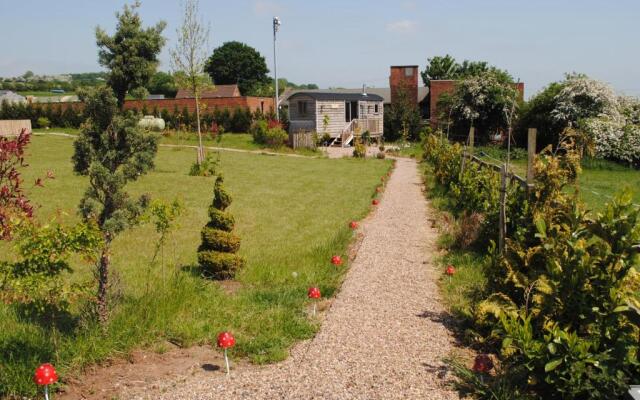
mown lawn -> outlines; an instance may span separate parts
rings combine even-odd
[[[297,154],[320,157],[324,153],[307,149],[300,149],[294,150],[289,147],[285,146],[276,149],[270,148],[254,142],[252,136],[246,133],[225,133],[219,139],[214,139],[206,132],[203,136],[203,145],[209,147],[217,147],[238,149],[242,150],[274,152],[286,154]],[[171,134],[163,135],[160,144],[196,146],[198,143],[198,138],[196,132],[172,132]],[[50,128],[49,130],[36,128],[32,131],[37,134],[52,133],[64,133],[74,135],[79,134],[79,129],[73,128]]]
[[[165,340],[184,346],[210,342],[220,330],[232,330],[238,339],[232,357],[245,356],[258,363],[285,359],[289,347],[296,341],[312,337],[318,326],[307,314],[307,287],[318,285],[324,296],[331,296],[339,286],[345,267],[336,268],[328,262],[332,254],[344,254],[352,234],[347,225],[349,220],[362,218],[368,211],[375,188],[391,161],[284,157],[228,152],[221,152],[221,165],[227,189],[234,198],[230,211],[237,220],[237,232],[242,238],[241,254],[247,258],[247,265],[237,278],[238,285],[231,290],[225,285],[202,278],[195,264],[201,229],[207,221],[207,208],[211,200],[213,178],[189,177],[187,173],[194,157],[192,149],[161,148],[156,161],[156,170],[130,186],[131,194],[151,193],[151,197],[168,201],[179,198],[185,208],[177,229],[165,249],[165,268],[149,265],[158,236],[150,223],[121,234],[114,243],[113,264],[117,277],[115,289],[122,294],[105,333],[74,309],[70,319],[55,331],[12,306],[0,305],[0,395],[34,395],[36,388],[31,379],[35,367],[42,362],[53,362],[63,377],[78,373],[83,366],[114,356],[125,356],[131,348],[150,346]],[[57,176],[42,188],[30,189],[30,196],[38,205],[37,218],[44,222],[55,216],[65,222],[77,221],[76,207],[87,184],[87,179],[73,175],[71,167],[72,138],[37,135],[30,146],[27,158],[30,165],[24,172],[27,185],[50,169]],[[78,262],[71,280],[89,280],[92,276],[92,266]],[[0,258],[11,257],[7,244],[0,248]]]

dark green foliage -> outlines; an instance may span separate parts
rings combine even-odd
[[[0,119],[30,119],[33,127],[40,127],[37,121],[41,118],[48,118],[51,127],[79,128],[83,121],[83,114],[77,111],[71,106],[62,107],[58,105],[53,105],[50,103],[43,105],[13,103],[4,102],[0,107]]]
[[[142,27],[142,21],[136,10],[141,3],[137,2],[132,5],[125,5],[122,12],[116,14],[118,21],[115,34],[110,37],[101,27],[96,28],[96,39],[99,50],[98,55],[99,63],[109,70],[107,82],[115,94],[119,108],[123,107],[126,93],[133,89],[146,86],[155,72],[159,62],[158,57],[165,42],[162,32],[166,26],[166,22],[160,22],[154,26],[146,29]]]
[[[234,277],[236,272],[244,265],[244,259],[236,254],[240,246],[240,238],[232,233],[234,222],[232,215],[225,211],[231,203],[231,196],[223,189],[223,179],[221,175],[217,177],[214,187],[214,195],[212,203],[209,208],[210,221],[203,229],[201,234],[202,242],[198,250],[198,260],[200,265],[205,272],[215,279],[229,279]]]
[[[225,43],[214,50],[206,65],[205,70],[210,76],[214,83],[219,85],[224,84],[237,84],[242,95],[252,95],[259,89],[262,84],[268,83],[271,79],[267,75],[269,71],[264,58],[259,52],[252,47],[240,42],[234,41]]]
[[[233,112],[231,119],[228,124],[229,124],[229,132],[235,132],[239,133],[248,132],[250,128],[252,121],[252,115],[250,110],[246,108],[236,108]]]
[[[91,91],[81,93],[81,98],[85,104],[84,111],[87,118],[79,135],[74,144],[73,165],[75,173],[89,178],[89,186],[85,192],[79,207],[81,213],[85,220],[95,220],[104,236],[104,244],[98,268],[98,314],[101,322],[105,323],[108,317],[107,294],[110,257],[110,244],[115,235],[133,224],[137,223],[142,212],[148,203],[148,196],[144,195],[136,200],[132,199],[124,189],[127,183],[134,181],[154,168],[154,159],[157,153],[159,137],[138,127],[138,118],[130,112],[120,113],[117,104],[117,100],[110,88],[101,87]]]
[[[150,94],[163,94],[167,98],[174,98],[177,92],[177,88],[175,80],[173,76],[169,73],[158,71],[151,77],[146,87]]]
[[[407,89],[400,87],[397,93],[396,101],[384,111],[384,138],[386,141],[405,140],[419,140],[420,136],[420,127],[421,119],[419,109],[409,99]]]
[[[603,213],[594,215],[586,210],[576,195],[567,193],[567,185],[573,182],[580,171],[579,156],[572,142],[563,142],[559,157],[545,152],[537,158],[535,166],[535,189],[530,193],[514,191],[507,194],[507,236],[504,254],[498,254],[492,245],[489,249],[490,257],[483,271],[487,284],[479,302],[475,299],[467,316],[472,319],[473,332],[479,343],[499,355],[500,367],[496,376],[480,376],[462,367],[455,373],[477,397],[484,399],[530,398],[535,399],[619,399],[640,374],[638,327],[631,319],[639,316],[630,306],[638,306],[640,235],[640,209],[632,204],[630,194],[620,195],[607,205]],[[425,158],[433,164],[435,178],[451,197],[458,212],[482,212],[491,222],[484,236],[495,237],[498,181],[467,162],[464,171],[460,170],[460,146],[447,144],[445,140],[429,136],[425,144]]]
[[[202,239],[202,244],[197,251],[208,250],[212,250],[222,252],[236,253],[239,249],[240,245],[240,238],[235,234],[206,226],[202,231],[201,235]]]
[[[244,266],[244,260],[241,256],[232,253],[215,251],[199,251],[198,256],[198,261],[203,270],[212,278],[219,280],[231,279],[235,277],[236,272]]]
[[[421,74],[425,86],[430,87],[430,80],[459,80],[474,76],[478,76],[487,72],[491,72],[497,75],[501,82],[513,82],[513,79],[507,71],[501,70],[494,66],[490,66],[486,61],[473,61],[465,60],[460,65],[452,56],[448,55],[442,56],[436,56],[428,59],[425,69]]]
[[[556,108],[557,104],[556,97],[563,88],[562,83],[555,82],[550,84],[524,104],[520,112],[520,116],[515,128],[514,133],[516,145],[526,148],[527,140],[528,128],[537,128],[537,138],[536,142],[538,151],[549,145],[557,146],[561,132],[566,128],[565,122],[552,118],[552,111]]]

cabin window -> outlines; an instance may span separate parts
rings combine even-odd
[[[374,106],[374,113],[379,113],[379,106],[380,105],[376,104]]]
[[[413,68],[409,67],[407,67],[404,69],[405,75],[406,77],[410,77],[413,76]]]
[[[306,115],[307,115],[308,110],[307,109],[307,102],[305,101],[298,101],[298,113],[303,116]]]

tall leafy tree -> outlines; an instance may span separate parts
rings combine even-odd
[[[137,127],[137,118],[130,113],[123,114],[119,112],[116,98],[110,88],[102,87],[89,92],[81,92],[80,96],[85,105],[86,120],[78,137],[74,143],[73,166],[76,174],[88,177],[89,186],[85,192],[79,207],[82,216],[87,220],[95,220],[103,235],[103,246],[97,268],[98,285],[97,302],[98,319],[103,323],[107,322],[108,312],[107,295],[109,280],[111,242],[116,235],[135,223],[148,201],[145,195],[134,201],[125,190],[127,183],[134,181],[152,169],[158,146],[158,137]]]
[[[436,56],[428,59],[427,65],[425,69],[421,74],[425,86],[430,87],[430,80],[449,80],[457,78],[460,66],[453,57],[448,54],[444,56]]]
[[[172,63],[176,72],[174,76],[180,86],[189,88],[194,95],[196,114],[196,124],[199,141],[197,163],[201,164],[205,157],[201,131],[200,100],[201,91],[210,84],[210,80],[203,70],[206,62],[207,42],[209,34],[209,28],[198,19],[199,9],[199,0],[187,0],[184,4],[184,12],[182,26],[177,31],[178,40],[175,48],[171,50]]]
[[[428,59],[425,69],[421,74],[425,86],[430,87],[430,80],[459,80],[481,75],[489,71],[502,82],[513,82],[513,79],[509,73],[494,66],[489,65],[487,61],[475,61],[465,60],[461,63],[457,63],[456,59],[448,54],[444,56],[436,56]]]
[[[243,95],[250,95],[263,84],[269,83],[270,79],[267,75],[269,71],[264,58],[257,50],[246,44],[235,41],[225,43],[221,46],[215,49],[207,62],[205,69],[213,80],[215,84],[238,84],[240,90]]]
[[[153,94],[163,94],[167,97],[175,97],[177,90],[176,83],[174,77],[169,73],[158,71],[151,77],[149,82],[147,86],[148,91]]]
[[[115,13],[118,21],[115,34],[111,36],[99,27],[96,28],[96,40],[99,48],[98,57],[99,63],[110,71],[107,82],[117,97],[118,107],[122,108],[127,92],[133,89],[146,86],[155,72],[159,62],[158,57],[165,42],[165,38],[161,35],[166,25],[163,20],[150,28],[142,28],[142,21],[137,11],[141,3],[137,1],[131,5],[125,5],[122,13]]]

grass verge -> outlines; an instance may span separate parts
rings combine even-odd
[[[77,374],[86,366],[113,357],[124,357],[133,348],[149,346],[164,340],[184,346],[211,343],[220,330],[233,330],[237,340],[232,357],[244,356],[259,364],[282,360],[296,341],[312,337],[319,326],[307,313],[307,288],[318,285],[325,297],[331,296],[339,289],[346,267],[335,268],[328,261],[333,254],[344,254],[353,235],[347,224],[366,215],[380,179],[392,165],[390,160],[358,159],[292,158],[230,152],[221,152],[221,164],[226,187],[235,200],[229,210],[237,220],[237,232],[242,239],[240,254],[247,258],[247,266],[240,272],[234,285],[222,284],[202,278],[195,264],[201,229],[207,221],[207,208],[211,200],[214,179],[187,176],[193,157],[191,149],[161,148],[156,160],[156,169],[127,188],[132,195],[144,193],[168,201],[178,197],[186,208],[165,250],[165,267],[150,264],[157,235],[150,224],[142,225],[124,233],[115,240],[113,249],[114,289],[121,297],[112,313],[109,326],[104,332],[84,316],[81,305],[76,306],[64,321],[54,328],[12,306],[0,304],[0,395],[34,396],[36,388],[31,379],[35,367],[42,362],[53,362],[63,378]],[[57,178],[47,181],[46,187],[29,189],[29,195],[38,206],[36,216],[44,222],[55,216],[66,222],[77,221],[76,207],[87,185],[86,179],[73,174],[71,164],[72,138],[37,135],[28,149],[29,167],[24,170],[25,183],[31,182],[51,169]],[[77,262],[69,279],[86,282],[92,278],[92,266]],[[4,242],[0,247],[0,259],[12,258],[10,247]]]

